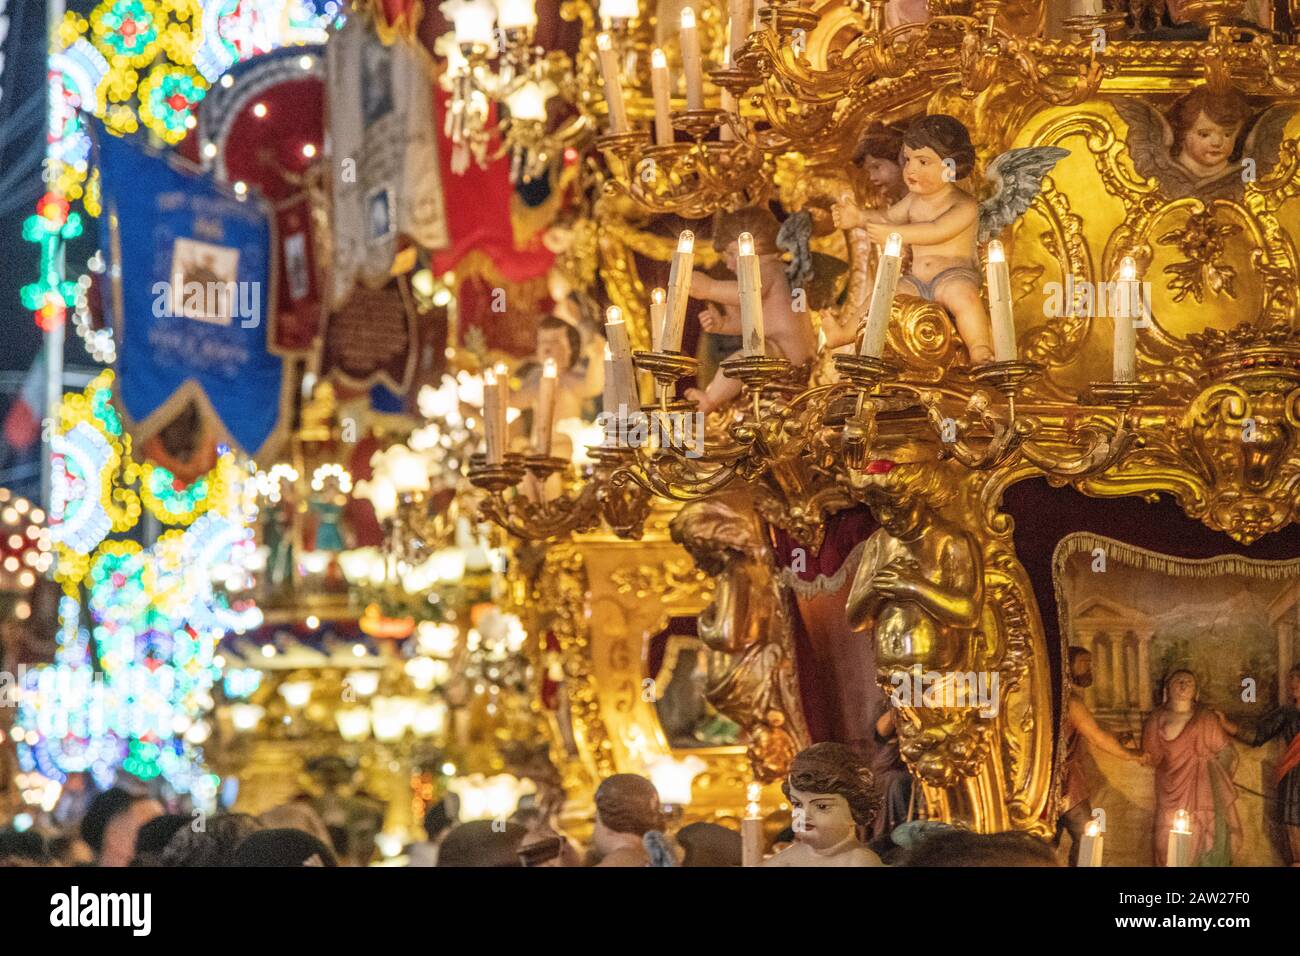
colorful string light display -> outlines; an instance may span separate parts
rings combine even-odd
[[[164,778],[176,792],[190,793],[200,807],[214,804],[218,779],[204,770],[201,745],[210,731],[203,715],[212,707],[211,688],[222,675],[214,650],[226,633],[259,626],[262,614],[249,602],[234,606],[212,584],[251,560],[255,547],[245,493],[233,455],[224,452],[210,473],[181,488],[167,469],[131,461],[130,444],[110,399],[113,373],[105,371],[80,394],[65,397],[53,442],[54,488],[48,535],[58,554],[55,578],[64,586],[55,663],[26,673],[14,733],[23,772],[60,785],[70,772],[87,771],[104,787],[120,768],[142,779]],[[109,539],[136,526],[144,508],[171,527],[147,548],[136,541]],[[48,785],[31,787],[33,793],[48,794]]]
[[[69,11],[52,37],[49,64],[49,130],[45,174],[49,189],[23,227],[24,238],[41,246],[40,276],[22,289],[22,301],[43,330],[65,323],[70,309],[75,309],[82,331],[85,287],[83,276],[63,277],[59,251],[63,243],[82,234],[82,214],[71,207],[77,202],[90,217],[99,216],[98,180],[90,164],[90,140],[81,109],[100,118],[112,133],[135,133],[142,125],[167,144],[178,144],[195,125],[195,111],[210,86],[237,63],[286,45],[323,43],[327,26],[341,17],[341,3],[328,0],[102,0],[87,17]],[[97,360],[113,360],[111,331],[80,334],[89,351]]]

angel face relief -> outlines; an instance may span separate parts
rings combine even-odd
[[[1182,140],[1182,147],[1178,154],[1178,161],[1190,171],[1201,176],[1217,175],[1227,170],[1229,161],[1242,127],[1240,122],[1228,126],[1220,125],[1203,112],[1198,114],[1191,128]]]
[[[1141,176],[1156,181],[1162,194],[1170,200],[1193,197],[1208,201],[1215,199],[1241,200],[1246,181],[1265,177],[1277,162],[1286,125],[1295,108],[1280,104],[1252,117],[1252,109],[1245,97],[1236,92],[1216,92],[1200,87],[1183,96],[1165,113],[1149,102],[1132,96],[1114,99],[1113,105],[1128,127],[1127,149],[1135,171]]]
[[[1230,158],[1235,150],[1249,107],[1244,97],[1236,93],[1214,93],[1203,87],[1180,99],[1171,114],[1174,156],[1179,164],[1190,173],[1201,178],[1221,175],[1228,170]]]

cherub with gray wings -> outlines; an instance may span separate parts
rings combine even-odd
[[[1194,197],[1206,202],[1218,199],[1241,201],[1246,180],[1264,178],[1276,164],[1286,125],[1294,113],[1294,106],[1274,105],[1251,120],[1251,108],[1245,97],[1236,91],[1216,92],[1202,85],[1175,101],[1167,116],[1150,103],[1138,98],[1116,98],[1112,104],[1128,126],[1127,148],[1137,174],[1156,181],[1162,194],[1170,200]],[[1243,144],[1241,135],[1248,130]]]
[[[967,128],[954,117],[935,113],[913,121],[903,137],[902,168],[908,194],[885,210],[862,210],[846,198],[833,207],[834,222],[840,229],[864,228],[870,241],[885,244],[890,233],[898,233],[912,254],[911,267],[898,289],[939,304],[949,312],[965,345],[972,365],[987,364],[994,360],[989,317],[980,296],[981,279],[977,246],[996,237],[1003,229],[1018,219],[1041,191],[1043,178],[1069,151],[1052,145],[1013,149],[998,156],[987,168],[986,178],[994,187],[993,195],[982,202],[956,184],[972,173],[976,155]]]

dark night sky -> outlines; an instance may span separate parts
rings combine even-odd
[[[19,297],[20,287],[36,278],[39,262],[38,247],[21,238],[23,220],[35,212],[35,202],[41,193],[40,160],[43,150],[45,119],[44,51],[45,47],[45,0],[9,0],[6,11],[11,22],[4,44],[3,96],[0,100],[0,181],[5,184],[0,196],[0,310],[0,370],[27,370],[40,347],[41,334]],[[73,349],[84,352],[74,334],[67,353],[73,360],[85,364]],[[0,405],[7,406],[8,396],[0,397]]]

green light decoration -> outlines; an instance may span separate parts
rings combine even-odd
[[[159,10],[157,5],[139,0],[117,0],[110,4],[102,5],[91,14],[91,27],[97,40],[110,54],[110,58],[123,65],[144,66],[154,60],[159,33],[155,20]]]
[[[57,253],[60,243],[79,237],[83,231],[83,220],[78,212],[69,212],[69,202],[48,192],[38,203],[38,212],[24,220],[23,238],[41,246],[42,273],[40,280],[23,286],[20,293],[24,306],[35,313],[37,324],[46,331],[64,322],[68,309],[75,305],[77,288],[75,280],[61,279]]]
[[[174,67],[155,67],[139,88],[141,119],[167,143],[177,143],[186,136],[188,129],[186,124],[194,108],[204,97],[207,87],[203,79],[185,69]]]

